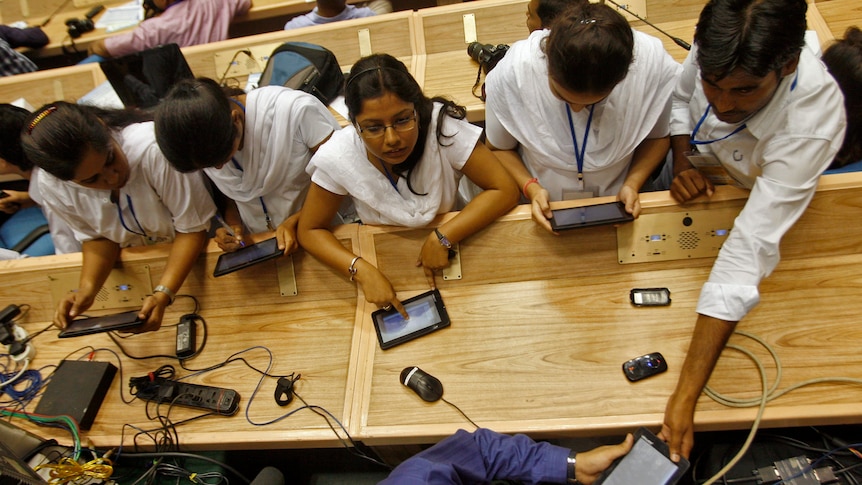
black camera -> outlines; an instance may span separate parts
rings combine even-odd
[[[478,42],[473,42],[468,45],[467,50],[468,55],[475,61],[480,64],[481,68],[486,74],[492,70],[496,65],[505,55],[510,46],[503,44],[494,45],[486,44],[482,44]]]
[[[94,24],[92,20],[87,18],[83,19],[74,18],[66,20],[66,23],[68,35],[75,40],[85,33],[95,30]]]
[[[67,33],[71,38],[76,39],[85,33],[93,31],[96,28],[92,19],[105,8],[101,5],[97,5],[87,12],[84,19],[73,18],[65,20],[65,24],[67,27]]]

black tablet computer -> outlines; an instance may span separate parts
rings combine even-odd
[[[71,321],[65,329],[61,330],[58,336],[62,338],[74,337],[93,334],[103,332],[119,330],[131,330],[144,324],[144,321],[138,318],[139,309],[130,311],[97,317],[82,318]]]
[[[635,432],[633,446],[629,453],[613,462],[611,466],[602,473],[594,483],[596,485],[629,485],[633,484],[644,485],[675,485],[688,468],[690,464],[684,457],[680,457],[680,461],[675,463],[670,458],[668,445],[662,441],[650,431],[642,427]]]
[[[268,260],[275,258],[283,254],[283,250],[278,248],[276,238],[272,238],[242,248],[234,252],[221,254],[218,259],[213,274],[214,277],[219,277],[230,273],[256,264]]]
[[[177,44],[166,44],[120,57],[107,59],[99,63],[103,72],[125,107],[149,108],[155,106],[167,93],[172,86],[182,79],[194,79],[194,75]]]
[[[625,222],[633,220],[633,216],[625,211],[625,205],[621,202],[617,201],[615,202],[585,206],[554,210],[552,212],[553,216],[550,220],[552,227],[555,231],[609,224]]]
[[[388,310],[378,310],[372,313],[375,328],[380,346],[384,350],[427,334],[450,325],[449,317],[439,291],[435,289],[401,302],[411,319],[405,320],[395,308]]]

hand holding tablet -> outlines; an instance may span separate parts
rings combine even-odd
[[[427,334],[450,325],[450,321],[440,293],[435,289],[403,301],[403,305],[411,319],[406,320],[394,309],[385,310],[383,309],[373,312],[372,316],[381,349],[387,349],[400,344]]]
[[[256,264],[265,261],[275,258],[283,254],[283,251],[279,249],[276,238],[270,238],[261,242],[243,247],[235,252],[221,254],[218,259],[213,275],[215,277],[219,277]]]

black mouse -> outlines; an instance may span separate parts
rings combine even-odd
[[[416,392],[419,397],[428,402],[434,402],[442,398],[443,392],[443,388],[442,384],[438,379],[415,366],[410,366],[402,370],[400,377],[401,383]]]

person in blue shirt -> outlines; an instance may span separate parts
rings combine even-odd
[[[488,483],[492,480],[516,480],[527,484],[550,483],[591,485],[614,460],[628,453],[633,444],[633,436],[629,433],[622,442],[615,445],[601,446],[586,452],[575,453],[566,448],[543,442],[538,443],[524,435],[505,435],[481,428],[472,433],[462,430],[403,462],[379,485],[436,484],[479,484]]]

